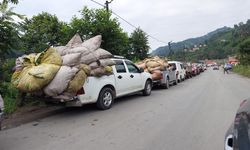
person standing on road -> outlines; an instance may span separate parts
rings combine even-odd
[[[226,63],[225,64],[223,68],[224,70],[224,75],[226,71],[227,75],[229,72],[228,71],[228,67]]]

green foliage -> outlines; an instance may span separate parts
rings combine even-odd
[[[233,67],[233,71],[237,73],[250,78],[250,65],[238,65]]]
[[[9,3],[18,4],[19,0],[3,0],[2,4],[3,3]]]
[[[3,81],[10,82],[11,79],[12,69],[15,65],[15,59],[11,58],[13,59],[7,59],[1,64],[0,65],[0,79]]]
[[[144,32],[139,28],[137,28],[131,35],[130,40],[130,44],[131,48],[128,52],[129,55],[127,56],[131,59],[139,59],[141,60],[147,57],[148,54],[147,54],[149,50],[148,41],[148,37],[145,32]]]
[[[123,32],[123,30],[121,29],[117,19],[115,18],[111,18],[111,14],[107,13],[105,9],[89,9],[85,6],[81,12],[81,17],[79,18],[74,17],[71,22],[70,24],[73,33],[79,33],[84,40],[97,35],[102,35],[103,42],[102,43],[101,47],[107,50],[113,54],[116,55],[126,55],[129,45],[129,39],[127,33]]]
[[[40,52],[45,49],[52,45],[54,46],[66,44],[64,43],[70,39],[66,39],[70,36],[67,35],[69,28],[66,23],[60,22],[56,16],[45,12],[42,13],[35,16],[34,16],[30,19],[25,19],[25,23],[24,21],[23,26],[24,35],[22,38],[25,44],[25,49],[30,52]]]
[[[241,64],[244,65],[250,65],[250,38],[247,39],[243,41],[243,42],[239,44],[238,57],[240,61]]]
[[[20,42],[19,33],[19,24],[15,23],[13,17],[15,16],[20,18],[21,20],[23,17],[23,16],[14,12],[13,11],[13,7],[9,8],[8,5],[8,3],[4,2],[6,3],[0,3],[0,14],[2,14],[0,18],[0,56],[1,54],[0,61],[1,65],[3,61],[6,57],[11,51],[11,50],[15,49],[19,47],[19,40]]]
[[[0,87],[0,92],[1,90],[4,101],[4,107],[5,107],[4,111],[7,113],[11,113],[15,111],[16,109],[16,100],[17,92],[18,92],[16,88],[12,86],[13,85],[9,82],[3,82]]]

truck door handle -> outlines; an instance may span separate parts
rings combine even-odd
[[[122,76],[120,75],[119,74],[118,79],[122,79]]]
[[[129,76],[132,78],[135,76],[131,75]]]

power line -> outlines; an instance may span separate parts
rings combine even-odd
[[[122,17],[113,11],[110,12],[115,15],[122,20],[134,28],[136,29],[139,27],[137,27]],[[167,44],[169,43],[167,42],[163,42],[165,41],[160,40],[157,38],[149,34],[148,34],[144,31],[147,36],[150,37],[155,40],[162,43]],[[90,0],[93,2],[101,6],[102,6],[107,9],[106,6],[94,0]]]
[[[106,6],[96,1],[92,0],[91,1],[101,6],[105,7]]]

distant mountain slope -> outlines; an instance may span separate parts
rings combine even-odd
[[[190,48],[194,47],[194,45],[205,44],[205,42],[211,38],[213,36],[219,33],[231,31],[232,29],[228,27],[221,27],[223,28],[216,29],[216,30],[209,33],[203,36],[195,38],[191,38],[180,42],[175,43],[171,43],[172,50],[175,51],[182,50],[185,48],[183,47]],[[169,48],[167,44],[166,46],[160,47],[155,50],[151,53],[151,55],[166,56],[169,54]]]

